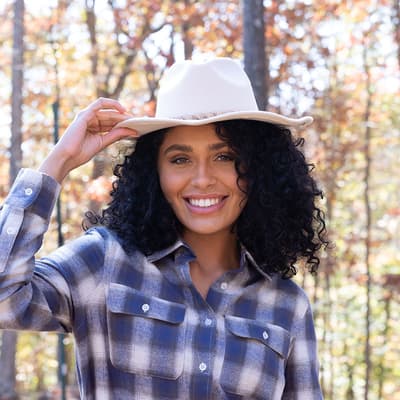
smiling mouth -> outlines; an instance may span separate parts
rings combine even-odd
[[[217,197],[219,198],[201,198],[203,199],[187,198],[186,200],[189,204],[196,207],[205,208],[209,207],[214,206],[222,202],[223,198],[221,197]]]

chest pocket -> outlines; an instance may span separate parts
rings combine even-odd
[[[270,323],[233,316],[225,316],[226,340],[225,355],[220,380],[221,386],[226,392],[255,399],[271,399],[280,398],[284,387],[284,370],[289,351],[291,339],[289,332],[281,327]]]
[[[109,335],[110,357],[112,363],[115,367],[131,373],[147,375],[168,379],[176,379],[182,374],[184,362],[185,328],[184,320],[185,316],[185,306],[156,297],[147,296],[136,290],[111,282],[107,299],[107,320]]]

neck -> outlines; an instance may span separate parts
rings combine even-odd
[[[231,269],[239,268],[240,258],[237,242],[237,234],[229,232],[223,234],[219,233],[214,235],[202,235],[194,234],[191,232],[185,232],[183,238],[188,245],[189,245],[196,255],[196,264],[205,272],[214,273],[218,272],[220,273]]]

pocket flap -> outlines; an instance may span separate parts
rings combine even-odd
[[[184,305],[152,296],[148,296],[135,289],[131,288],[115,283],[111,283],[109,289],[107,300],[107,306],[112,313],[126,314],[159,320],[174,324],[178,324],[184,322],[185,313],[186,309]]]
[[[282,327],[270,323],[233,316],[225,316],[226,326],[229,331],[236,336],[244,338],[257,340],[270,348],[279,355],[284,358],[287,358],[289,350],[291,338],[290,333]]]

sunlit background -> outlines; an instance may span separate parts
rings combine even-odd
[[[314,125],[302,134],[306,140],[306,153],[315,166],[315,174],[326,194],[322,203],[328,218],[328,227],[333,245],[323,256],[318,277],[305,274],[300,265],[296,280],[305,288],[313,303],[318,336],[322,386],[327,400],[395,400],[400,398],[400,38],[400,2],[396,0],[364,0],[264,1],[265,13],[266,68],[265,72],[267,109],[294,116],[311,115],[316,119]],[[36,168],[53,145],[54,119],[52,105],[59,99],[60,135],[77,112],[98,96],[119,98],[135,115],[153,115],[158,82],[165,68],[175,60],[221,56],[237,57],[243,63],[243,1],[198,0],[54,1],[25,1],[23,116],[23,166]],[[73,172],[64,185],[61,198],[62,230],[65,240],[80,234],[84,212],[89,209],[97,210],[107,203],[112,177],[112,169],[121,148],[116,146],[95,161]],[[19,333],[16,354],[16,389],[23,399],[61,398],[58,377],[57,335],[52,334]],[[9,186],[13,25],[13,1],[0,0],[0,200],[5,199]],[[72,400],[76,395],[72,338],[66,336],[67,396]],[[58,247],[57,220],[53,221],[41,255]]]

